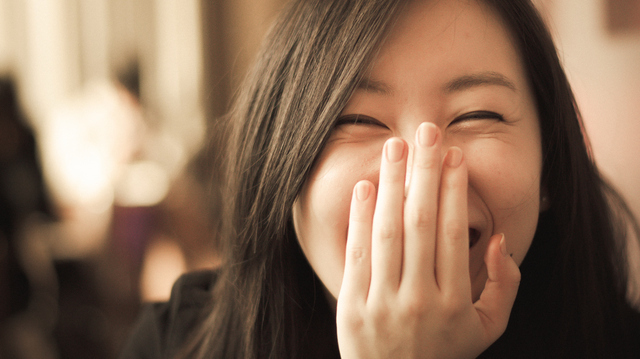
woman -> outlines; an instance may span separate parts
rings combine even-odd
[[[588,155],[573,97],[549,35],[532,5],[527,0],[443,1],[294,1],[277,21],[230,117],[234,128],[229,166],[225,227],[223,233],[225,263],[217,272],[188,277],[175,287],[171,302],[147,311],[128,350],[133,354],[145,341],[155,347],[152,355],[225,358],[364,357],[639,357],[640,315],[627,302],[627,270],[624,258],[625,223],[634,223],[623,201],[602,180]]]

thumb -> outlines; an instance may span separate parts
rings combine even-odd
[[[488,278],[480,298],[474,305],[479,315],[489,340],[494,341],[502,335],[506,329],[512,307],[516,297],[521,278],[518,266],[513,259],[507,252],[504,234],[499,234],[491,237],[484,259],[488,274]]]

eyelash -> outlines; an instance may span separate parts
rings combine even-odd
[[[451,121],[450,125],[459,122],[467,120],[480,119],[494,119],[504,123],[504,117],[500,114],[490,111],[476,111],[474,112],[466,113],[462,115],[457,117],[452,121]]]
[[[374,118],[364,115],[357,114],[355,115],[346,115],[338,118],[334,125],[336,127],[343,125],[356,125],[360,124],[365,125],[374,125],[383,127],[387,127],[385,124]],[[459,116],[452,120],[449,125],[468,120],[481,119],[494,119],[504,123],[504,116],[498,113],[490,111],[474,111]]]
[[[356,125],[360,124],[367,125],[375,125],[383,127],[387,127],[385,124],[374,118],[364,115],[356,114],[358,115],[348,115],[342,116],[338,118],[334,125],[336,127],[343,125]]]

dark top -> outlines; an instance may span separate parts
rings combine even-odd
[[[120,358],[125,359],[134,358],[138,359],[151,358],[171,358],[176,355],[190,330],[196,326],[198,320],[202,315],[202,311],[210,301],[211,294],[210,290],[216,278],[216,273],[212,271],[200,271],[183,275],[174,284],[169,302],[147,304],[143,309],[128,341],[125,346]]]
[[[211,300],[211,289],[217,277],[217,273],[213,271],[201,271],[182,275],[174,285],[169,302],[148,304],[143,309],[130,337],[121,354],[120,359],[139,358],[173,358],[180,350],[191,330],[197,326],[198,320],[207,315],[203,312]],[[540,331],[527,325],[516,326],[512,323],[505,334],[484,353],[479,357],[486,358],[525,358],[558,357],[549,353],[559,353],[557,346],[562,347],[569,343],[557,343],[554,339],[558,333],[551,330],[549,336],[544,335],[545,331]],[[619,342],[610,349],[609,358],[640,358],[640,313],[628,307],[628,313],[624,316],[628,320],[625,328],[617,328],[615,335]],[[326,352],[316,348],[306,353],[314,353],[313,357],[339,357],[337,346]],[[531,317],[523,317],[516,310],[512,314],[512,321],[527,323],[535,322]],[[581,354],[576,356],[565,352],[562,358],[585,357]],[[319,327],[335,326],[335,322],[313,325]],[[545,327],[553,327],[553,323],[542,321]],[[531,331],[538,333],[537,338],[531,338]],[[582,347],[585,343],[577,343],[577,347]],[[514,307],[523,306],[521,302]],[[327,342],[324,337],[320,342]],[[333,331],[330,336],[336,336]]]

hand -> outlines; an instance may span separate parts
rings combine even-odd
[[[503,234],[492,236],[485,255],[488,279],[479,300],[473,303],[469,270],[469,248],[467,206],[467,168],[460,148],[451,147],[442,162],[441,137],[435,124],[424,123],[419,126],[416,137],[410,184],[405,196],[405,178],[408,150],[405,142],[397,138],[388,139],[383,149],[378,192],[370,181],[361,181],[355,186],[351,204],[344,275],[337,303],[337,321],[338,341],[342,358],[472,358],[479,355],[502,335],[506,327],[520,281],[520,273],[517,265],[507,253]]]

